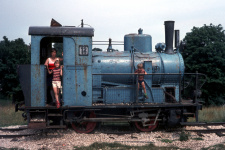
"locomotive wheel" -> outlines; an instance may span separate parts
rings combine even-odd
[[[78,133],[88,133],[92,132],[95,128],[97,124],[96,122],[83,122],[79,123],[75,122],[77,123],[72,123],[71,125],[74,130]],[[86,119],[87,118],[96,118],[96,116],[94,112],[92,111],[90,112],[85,112]],[[81,114],[81,112],[77,112],[76,111],[75,116],[79,117]]]
[[[155,125],[145,126],[143,126],[142,122],[134,122],[135,127],[140,131],[143,132],[149,132],[154,130],[158,125],[158,121],[156,121]],[[152,119],[149,123],[148,121],[147,124],[154,124],[154,121],[155,118],[150,118],[153,119],[153,121]]]

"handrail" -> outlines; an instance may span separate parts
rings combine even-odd
[[[182,73],[149,73],[145,74],[135,73],[94,73],[91,75],[179,75]]]

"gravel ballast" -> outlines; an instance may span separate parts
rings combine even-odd
[[[156,131],[147,133],[141,132],[143,133],[135,133],[118,135],[116,134],[107,134],[103,133],[97,129],[94,134],[79,134],[71,129],[63,130],[44,130],[46,131],[40,130],[29,129],[20,131],[12,132],[6,132],[0,131],[0,134],[17,134],[34,133],[37,135],[32,136],[16,138],[12,138],[0,139],[0,147],[9,148],[20,148],[36,150],[41,149],[73,149],[74,146],[78,147],[83,146],[88,146],[96,142],[100,142],[98,143],[105,142],[112,143],[116,142],[121,144],[133,146],[141,146],[152,143],[156,146],[160,147],[171,146],[182,148],[187,148],[197,150],[218,144],[225,144],[225,136],[219,137],[214,133],[208,134],[204,134],[201,137],[194,132],[184,133],[188,135],[189,140],[185,141],[180,141],[181,131],[168,132],[163,130],[161,131]],[[188,130],[191,130],[197,127],[187,127]]]

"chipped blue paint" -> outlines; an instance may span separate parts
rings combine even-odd
[[[34,107],[41,106],[45,106],[46,93],[45,89],[46,91],[46,81],[45,83],[46,77],[45,65],[40,65],[40,42],[43,37],[44,36],[31,36],[31,74],[31,106]]]
[[[92,51],[92,42],[91,37],[74,37],[72,38],[66,37],[63,38],[64,54],[64,60],[63,81],[63,95],[64,105],[67,106],[91,106],[92,104]],[[88,46],[88,55],[83,55],[85,56],[80,55],[80,46]]]
[[[43,65],[39,65],[35,64],[37,65],[31,65],[31,106],[34,107],[41,106],[45,106],[46,92],[46,81],[45,83],[46,77],[46,73],[45,66]]]
[[[137,52],[148,53],[152,52],[152,37],[150,35],[146,34],[142,34],[142,29],[139,29],[139,33],[137,34],[129,34],[124,36],[124,51],[129,51],[133,48],[130,47],[134,47],[135,48]]]

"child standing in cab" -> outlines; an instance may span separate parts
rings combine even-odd
[[[56,60],[54,64],[55,66],[55,68],[51,70],[48,70],[49,74],[53,74],[52,84],[55,97],[56,101],[56,107],[58,108],[60,107],[59,96],[59,91],[61,87],[61,82],[62,70],[62,66],[60,66],[60,64],[59,60]]]
[[[138,75],[138,91],[140,86],[141,85],[144,91],[144,94],[145,98],[148,98],[146,91],[144,80],[144,75]],[[137,65],[138,69],[134,72],[137,74],[147,74],[147,73],[143,68],[143,64],[141,63]]]

